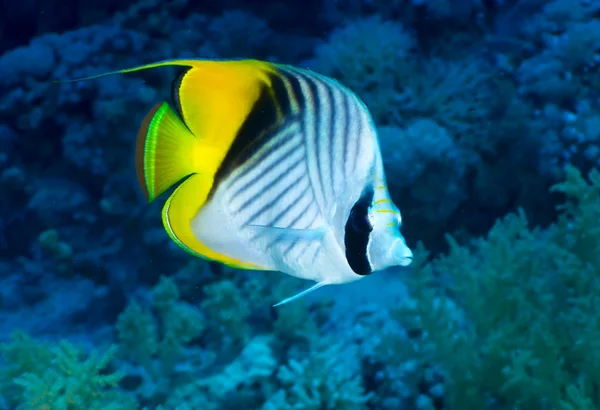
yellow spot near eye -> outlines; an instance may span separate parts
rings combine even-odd
[[[388,213],[397,214],[397,212],[393,210],[387,209],[379,209],[377,210],[376,211],[376,212],[383,213]]]
[[[379,185],[381,186],[377,186],[376,189],[381,189],[379,190],[384,189],[385,189],[385,186],[383,185]]]
[[[387,203],[392,202],[388,199],[382,199],[375,201],[374,204]]]
[[[385,224],[387,225],[385,226],[392,227],[396,225],[396,223],[394,222],[390,222]]]

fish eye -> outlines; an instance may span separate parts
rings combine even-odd
[[[356,231],[363,233],[368,233],[373,231],[373,225],[365,209],[355,207],[351,211],[350,218],[352,226]]]

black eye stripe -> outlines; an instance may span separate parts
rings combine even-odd
[[[349,218],[351,222],[353,227],[356,231],[364,233],[368,233],[373,230],[373,226],[368,214],[368,208],[363,210],[363,207],[355,207],[351,211]]]
[[[366,275],[371,274],[372,270],[368,257],[367,249],[371,232],[373,229],[368,216],[370,207],[373,201],[374,191],[371,186],[365,188],[359,199],[354,205],[345,224],[345,231],[344,238],[346,258],[353,271],[359,275]]]

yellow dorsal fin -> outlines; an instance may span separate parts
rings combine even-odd
[[[174,83],[172,92],[184,121],[192,132],[214,143],[230,145],[261,95],[265,87],[270,87],[270,80],[269,75],[275,72],[273,66],[268,63],[251,60],[241,61],[205,61],[199,62],[187,71]]]
[[[272,80],[277,73],[277,66],[268,62],[256,60],[228,60],[222,61],[189,59],[158,62],[68,81],[88,80],[116,74],[127,73],[168,66],[188,67],[186,71],[174,81],[172,93],[180,117],[165,103],[157,105],[146,116],[138,134],[136,161],[139,182],[148,200],[152,201],[181,179],[191,174],[200,172],[206,174],[212,186],[214,176],[259,99],[267,94],[276,116],[274,122],[278,122],[282,115],[275,92],[272,88]]]
[[[182,248],[195,255],[240,268],[259,269],[261,268],[213,251],[198,240],[191,229],[191,221],[205,203],[214,184],[216,174],[235,140],[258,100],[266,94],[270,95],[269,100],[275,107],[277,118],[281,115],[271,87],[271,77],[278,71],[271,63],[254,60],[219,61],[201,60],[169,60],[121,70],[80,79],[84,80],[166,66],[181,66],[189,68],[174,83],[173,94],[179,115],[165,102],[158,104],[146,116],[139,130],[136,148],[136,169],[139,183],[148,201],[152,201],[178,182],[187,177],[168,199],[163,209],[163,223],[168,234]]]
[[[276,65],[265,61],[255,60],[201,60],[187,59],[185,60],[168,60],[67,81],[68,82],[95,79],[111,75],[136,72],[159,67],[174,66],[187,67],[188,69],[174,81],[172,93],[178,111],[187,127],[195,136],[219,145],[230,146],[243,123],[246,119],[265,88],[271,87],[272,76],[278,73]],[[277,104],[271,89],[272,102]]]

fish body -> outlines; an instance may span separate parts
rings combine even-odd
[[[171,60],[118,71],[124,73],[165,66],[180,66],[183,70],[173,83],[172,92],[174,107],[165,102],[158,104],[146,116],[138,133],[136,163],[139,184],[148,201],[153,201],[172,186],[179,184],[163,206],[162,220],[167,233],[182,248],[193,255],[243,269],[279,271],[317,283],[312,288],[282,302],[287,302],[323,285],[348,283],[390,266],[407,266],[412,260],[412,254],[400,232],[401,213],[389,197],[376,129],[368,109],[357,95],[331,78],[300,68],[254,60],[217,61],[205,60]]]

